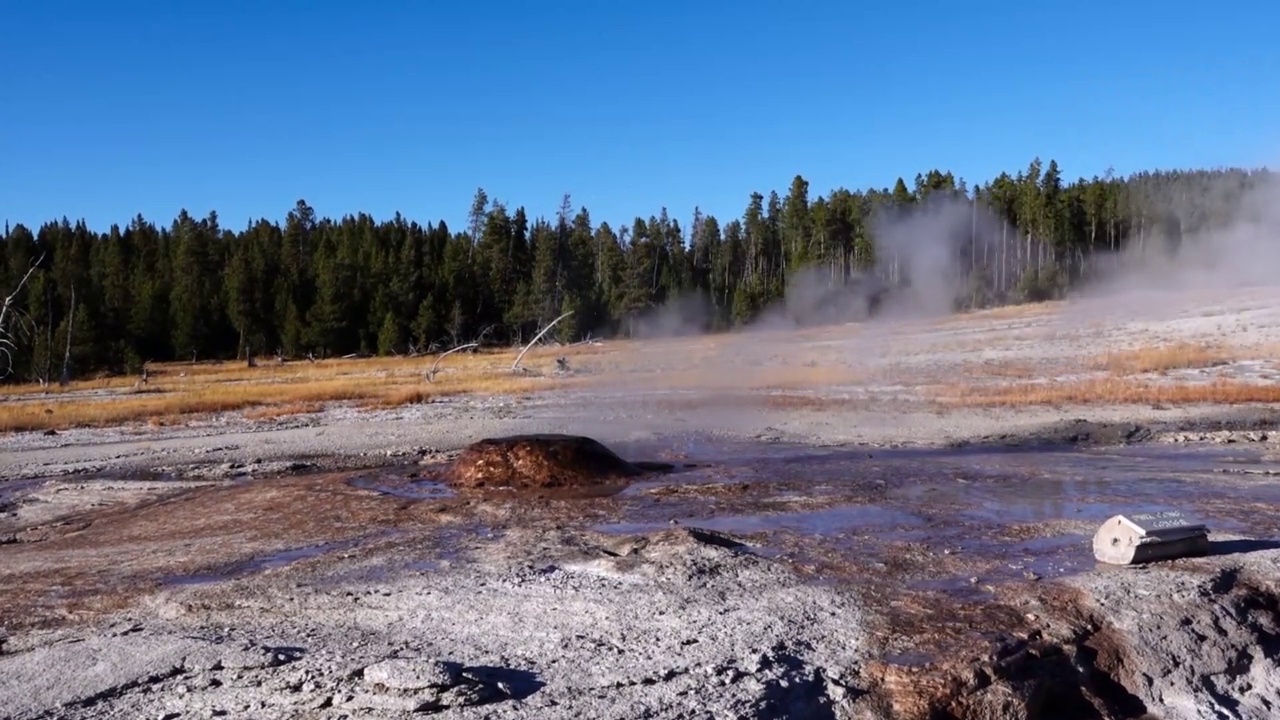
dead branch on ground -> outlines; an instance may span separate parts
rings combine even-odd
[[[434,378],[437,372],[440,362],[447,356],[458,351],[476,347],[480,344],[477,342],[472,342],[455,347],[438,356],[432,366],[427,373],[426,377],[429,382],[434,382]]]
[[[511,370],[513,373],[518,371],[520,362],[529,349],[535,344],[553,327],[561,320],[573,313],[573,311],[568,311],[563,314],[551,322],[530,341],[519,354],[512,365]]]
[[[576,347],[584,345],[598,346],[603,345],[603,341],[599,339],[593,338],[591,333],[588,334],[586,338],[576,343],[572,343],[567,347]]]

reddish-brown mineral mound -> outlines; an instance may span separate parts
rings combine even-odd
[[[468,446],[454,462],[446,475],[447,482],[454,487],[470,489],[523,489],[578,488],[617,484],[645,472],[642,468],[623,459],[599,442],[589,437],[557,434],[535,434],[485,439]]]

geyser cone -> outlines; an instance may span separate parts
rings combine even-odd
[[[483,439],[465,448],[446,474],[446,481],[454,487],[473,489],[498,489],[586,488],[614,484],[644,473],[643,469],[623,459],[601,443],[589,437],[557,434],[535,434]]]

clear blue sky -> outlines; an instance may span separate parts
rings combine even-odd
[[[65,215],[103,230],[138,213],[167,224],[183,206],[198,216],[216,208],[224,225],[239,230],[253,217],[281,219],[299,197],[329,217],[360,211],[461,224],[476,188],[536,214],[553,215],[563,192],[616,226],[665,207],[685,224],[695,205],[722,217],[740,215],[752,190],[784,192],[793,174],[804,174],[816,194],[837,187],[885,186],[937,166],[973,181],[1022,168],[1035,155],[1057,158],[1067,177],[1177,166],[1274,165],[1280,146],[1280,93],[1275,28],[1280,26],[1280,5],[1262,0],[1210,3],[1180,1],[908,2],[709,0],[485,2],[273,0],[39,1],[5,3],[0,28],[0,218],[32,225]]]

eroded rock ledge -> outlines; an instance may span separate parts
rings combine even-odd
[[[903,720],[1047,720],[1054,717],[1105,720],[1251,720],[1280,715],[1280,593],[1277,586],[1280,551],[1269,550],[1225,566],[1203,559],[1138,570],[1093,573],[1047,589],[1037,600],[1047,616],[1040,618],[1042,629],[1002,644],[990,655],[912,667],[873,660],[861,675],[867,692],[855,717]]]

